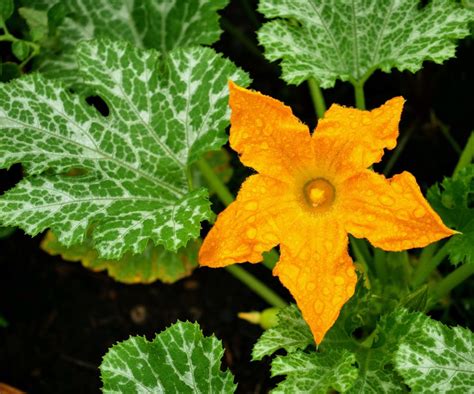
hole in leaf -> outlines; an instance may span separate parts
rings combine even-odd
[[[86,102],[90,105],[94,107],[102,116],[106,117],[109,115],[110,111],[108,106],[106,102],[99,96],[90,96],[86,98]]]

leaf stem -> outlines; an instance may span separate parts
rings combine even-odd
[[[326,106],[323,94],[321,89],[318,84],[314,78],[310,78],[307,80],[311,96],[316,113],[318,119],[322,119],[326,111]]]
[[[463,265],[457,268],[438,283],[432,290],[432,294],[430,298],[430,305],[432,305],[449,293],[453,289],[469,277],[474,274],[474,264],[464,263]]]
[[[412,278],[412,284],[413,288],[419,287],[429,277],[431,273],[447,256],[449,252],[449,248],[448,241],[441,247],[433,257],[429,258],[429,255],[423,259],[420,259],[418,266],[416,268]]]
[[[453,176],[456,176],[460,171],[461,170],[472,162],[474,157],[474,132],[471,132],[470,136],[461,154],[457,164],[454,171]]]
[[[354,85],[355,98],[355,102],[356,108],[364,110],[366,109],[365,97],[364,92],[364,82],[362,81],[355,81],[351,83]]]
[[[363,239],[358,239],[352,236],[351,235],[349,239],[351,248],[353,252],[357,262],[363,265],[366,270],[369,268],[369,263],[371,260],[371,258],[369,250]]]
[[[287,306],[287,303],[278,295],[274,291],[267,287],[264,283],[259,280],[242,268],[236,265],[226,266],[225,268],[227,271],[243,283],[247,285],[248,287],[271,305],[275,307],[282,308]]]
[[[217,177],[212,168],[203,157],[197,161],[197,165],[202,174],[222,202],[227,206],[231,204],[234,200],[234,196],[232,194],[222,181]]]

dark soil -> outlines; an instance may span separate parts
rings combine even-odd
[[[265,303],[223,270],[199,269],[190,277],[172,285],[125,285],[114,282],[103,273],[93,273],[74,263],[63,262],[60,258],[50,256],[38,249],[41,237],[30,238],[18,230],[10,237],[0,241],[0,312],[10,324],[7,328],[0,328],[0,381],[32,393],[98,393],[101,386],[98,369],[102,357],[110,346],[133,335],[144,335],[149,339],[178,319],[198,321],[206,335],[214,334],[223,341],[226,350],[223,362],[235,373],[240,393],[264,393],[276,383],[269,378],[269,362],[250,362],[251,347],[261,333],[260,329],[236,318],[237,312],[265,308]],[[447,62],[443,66],[428,64],[417,75],[395,72],[389,75],[378,72],[370,78],[366,86],[367,106],[372,109],[395,95],[403,95],[407,102],[401,126],[402,135],[413,125],[416,129],[392,172],[407,170],[415,174],[423,189],[451,174],[458,156],[430,117],[431,110],[444,123],[450,126],[452,135],[460,146],[464,145],[472,128],[473,61],[468,55],[472,50],[472,41],[464,40],[458,50],[458,57]],[[307,86],[289,87],[278,79],[279,69],[252,53],[226,31],[215,47],[251,74],[254,81],[252,87],[287,102],[302,120],[314,127],[315,117]],[[254,26],[241,6],[236,0],[221,14],[255,43]],[[447,322],[468,326],[470,316],[466,311],[473,301],[465,297],[473,295],[461,289],[459,294],[463,301],[452,314],[439,316]],[[334,102],[353,105],[352,87],[339,82],[336,87],[325,92],[328,105]],[[290,300],[289,295],[264,267],[247,265],[250,270]],[[21,169],[0,172],[1,190],[6,190],[18,180]],[[249,171],[241,166],[235,157],[236,170],[230,185],[235,192]],[[387,154],[384,163],[375,167],[380,170],[391,155]],[[217,201],[214,206],[216,211],[222,207]]]

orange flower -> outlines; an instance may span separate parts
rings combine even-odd
[[[394,149],[398,133],[398,125],[404,101],[401,97],[393,98],[379,108],[369,112],[333,105],[319,122],[313,135],[292,113],[291,109],[275,99],[240,87],[230,82],[231,129],[230,144],[240,155],[242,163],[258,171],[243,183],[236,200],[220,214],[201,247],[199,258],[201,266],[220,267],[239,262],[261,262],[263,253],[280,244],[281,257],[273,272],[293,295],[318,344],[336,320],[344,303],[353,295],[357,278],[353,263],[348,253],[348,232],[359,238],[366,237],[374,246],[390,251],[398,251],[423,246],[455,233],[445,226],[423,197],[414,177],[408,171],[389,179],[366,168],[381,160],[385,148]]]

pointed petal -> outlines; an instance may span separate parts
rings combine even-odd
[[[292,195],[287,192],[288,188],[286,184],[272,178],[261,175],[253,175],[244,182],[236,200],[225,209],[218,217],[216,222],[205,239],[199,253],[199,261],[201,265],[212,267],[220,267],[235,263],[248,261],[254,263],[262,261],[262,252],[270,250],[279,243],[280,234],[295,208],[297,203]]]
[[[424,197],[414,177],[407,171],[388,179],[379,174],[367,170],[347,180],[341,187],[341,214],[344,218],[346,230],[357,238],[366,238],[375,246],[388,251],[399,251],[414,248],[423,247],[431,243],[455,233],[444,225],[437,213],[432,209]]]
[[[395,97],[380,107],[371,111],[366,111],[334,105],[326,112],[324,118],[319,121],[313,136],[313,141],[316,157],[324,158],[328,169],[332,173],[342,174],[353,173],[362,170],[381,160],[385,148],[392,149],[396,146],[396,140],[398,136],[398,126],[404,101],[403,97]]]
[[[278,179],[289,178],[295,173],[306,169],[306,162],[314,161],[314,155],[311,145],[311,137],[308,128],[293,115],[291,109],[279,101],[257,92],[241,88],[230,81],[229,85],[230,91],[231,120],[230,141],[231,147],[241,155],[240,159],[243,164],[253,168],[260,173],[274,177]]]
[[[348,239],[345,231],[331,220],[321,220],[316,224],[307,220],[300,220],[294,228],[288,230],[288,236],[280,244],[281,258],[274,270],[274,274],[278,276],[280,280],[289,290],[295,299],[318,344],[322,341],[324,336],[336,321],[342,307],[353,294],[357,278],[352,261],[347,251]]]

